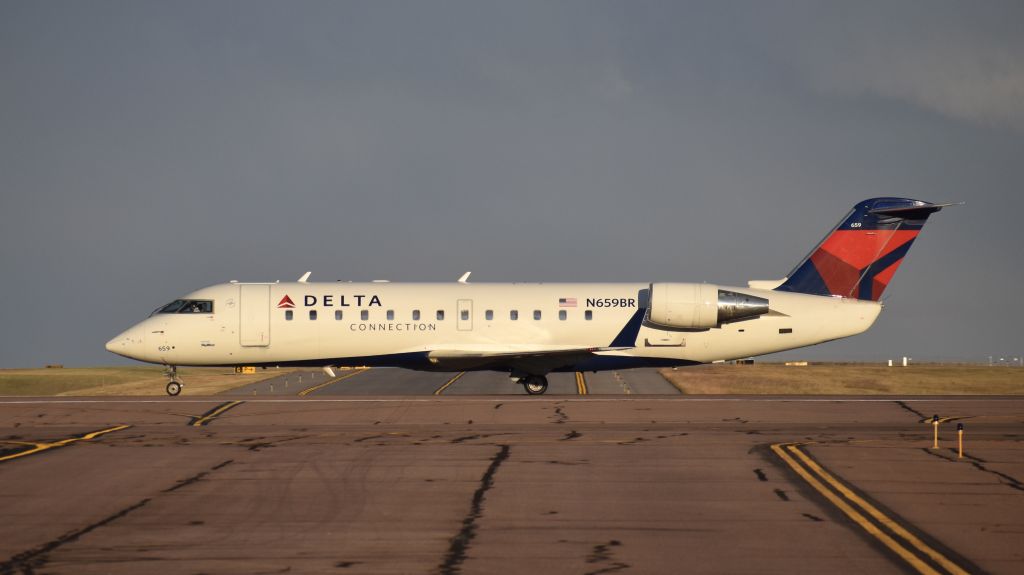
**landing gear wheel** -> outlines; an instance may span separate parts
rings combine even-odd
[[[181,383],[176,381],[172,381],[167,384],[166,389],[167,394],[171,396],[177,396],[181,391],[182,387]]]
[[[529,395],[540,395],[545,393],[548,386],[548,382],[546,378],[542,376],[529,376],[523,382],[524,388]]]

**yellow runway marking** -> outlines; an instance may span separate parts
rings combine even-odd
[[[966,575],[968,572],[909,532],[892,519],[855,493],[801,450],[799,444],[788,443],[784,444],[773,444],[771,448],[784,462],[801,476],[804,480],[862,528],[873,536],[920,573],[930,575],[938,575],[943,572],[959,575]],[[926,556],[945,571],[937,570],[916,555],[914,550]],[[877,521],[878,525],[871,521],[865,514]],[[825,486],[822,481],[828,484],[832,489]],[[794,459],[791,454],[800,460]],[[883,530],[879,525],[889,531]]]
[[[938,419],[938,423],[942,424],[943,423],[965,419],[975,418],[975,416],[950,416],[948,417],[943,417]],[[919,421],[919,423],[924,423],[933,424],[933,419],[931,418],[924,418]]]
[[[355,376],[370,370],[370,367],[364,367],[342,376],[333,379],[326,382],[303,390],[298,393],[298,396],[304,397],[311,393],[338,382]]]
[[[228,410],[237,406],[245,402],[236,400],[237,401],[228,402],[219,406],[218,406],[205,414],[194,419],[190,424],[192,426],[201,426],[206,425],[219,416]]]
[[[583,373],[579,371],[575,373],[577,389],[579,395],[587,395],[588,391],[585,378]]]
[[[27,450],[12,454],[7,455],[0,457],[0,462],[6,461],[30,455],[51,449],[65,446],[83,440],[90,440],[105,434],[114,432],[129,428],[131,425],[121,425],[88,433],[78,437],[73,437],[50,443],[39,443],[11,442],[26,445],[34,446]]]
[[[441,395],[447,388],[453,384],[467,372],[461,372],[456,375],[450,379],[436,390],[432,393],[436,396]]]

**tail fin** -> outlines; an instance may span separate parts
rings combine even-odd
[[[918,200],[885,197],[861,201],[790,274],[776,290],[810,294],[838,296],[878,301],[930,214],[952,204],[933,204]]]

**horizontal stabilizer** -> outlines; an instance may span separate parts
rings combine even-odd
[[[957,203],[934,204],[921,201],[916,201],[916,205],[908,206],[903,203],[892,203],[888,205],[886,202],[879,202],[874,208],[870,210],[870,214],[891,216],[909,220],[919,220],[924,219],[932,213],[939,212],[942,208],[957,205],[963,205],[963,203],[955,204]]]
[[[785,283],[788,278],[784,278],[776,280],[748,280],[748,287],[754,289],[773,290]]]

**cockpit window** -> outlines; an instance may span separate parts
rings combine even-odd
[[[157,314],[166,313],[177,313],[185,303],[185,300],[176,300],[159,308],[153,312],[153,315]]]
[[[213,302],[208,300],[187,300],[185,304],[177,313],[188,313],[211,314],[213,311]]]
[[[150,315],[161,314],[209,314],[213,313],[213,301],[209,300],[176,300],[156,310]]]

